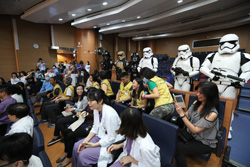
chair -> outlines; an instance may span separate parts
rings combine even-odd
[[[127,106],[119,103],[115,103],[113,107],[116,111],[118,114],[119,115],[120,115],[122,111],[126,108],[127,108]]]
[[[34,122],[34,126],[37,126],[38,125],[38,121],[37,117],[34,112],[31,112],[30,115],[33,119]]]
[[[115,95],[116,95],[118,91],[120,88],[120,82],[112,81],[111,84],[112,89]]]
[[[173,160],[175,155],[177,140],[178,130],[178,126],[175,125],[168,122],[154,117],[150,115],[146,114],[143,113],[142,116],[144,123],[146,126],[148,130],[149,135],[151,136],[156,145],[160,146],[161,164],[162,167],[169,166],[173,166]]]
[[[66,86],[62,81],[58,80],[55,81],[60,85],[63,92],[64,92],[64,91],[66,87]]]
[[[52,167],[52,165],[48,156],[44,150],[42,151],[40,151],[38,155],[41,160],[44,167]]]
[[[38,126],[34,126],[33,135],[33,153],[34,155],[39,156],[39,152],[44,151],[44,140],[43,135],[39,127]]]

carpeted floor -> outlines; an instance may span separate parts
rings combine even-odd
[[[231,148],[230,159],[231,159],[240,163],[247,166],[250,166],[250,144],[249,146],[250,140],[250,113],[238,111],[235,113],[239,115],[239,117],[235,117],[232,124],[233,131],[232,135],[233,137],[229,142],[228,140],[228,145],[232,147]]]

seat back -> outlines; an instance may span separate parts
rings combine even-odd
[[[41,153],[40,151],[38,155],[41,160],[44,167],[52,167],[52,165],[48,156],[45,151],[41,151]]]
[[[66,87],[66,86],[62,81],[58,80],[55,81],[60,85],[63,92],[64,92],[64,91]]]
[[[113,106],[114,110],[115,109],[119,116],[120,116],[120,115],[125,108],[127,108],[127,106],[120,103],[115,103]]]
[[[146,114],[143,113],[142,116],[144,123],[146,126],[148,130],[149,135],[151,136],[156,145],[158,145],[160,148],[161,162],[161,166],[172,165],[175,154],[177,141],[178,128],[179,127],[175,125],[168,122],[154,117],[150,115]]]
[[[116,95],[118,91],[120,88],[120,82],[112,81],[111,83],[111,87],[115,95]]]
[[[34,155],[38,156],[40,151],[43,151],[44,149],[44,140],[43,135],[39,127],[38,126],[34,126],[33,135],[33,155]]]

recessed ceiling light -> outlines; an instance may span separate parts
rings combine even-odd
[[[122,20],[122,22],[125,22],[125,20]]]
[[[151,34],[146,34],[149,35]]]
[[[97,28],[97,26],[92,27],[95,28]]]
[[[76,14],[72,14],[73,17],[77,15]]]
[[[108,25],[110,25],[110,23],[105,24]]]
[[[181,3],[183,2],[183,0],[179,0],[176,2]]]
[[[107,2],[103,2],[103,4],[104,6],[108,4]]]
[[[137,16],[137,19],[140,19],[141,17],[142,16]]]
[[[59,18],[59,21],[63,21],[63,19],[61,18]]]
[[[89,8],[88,10],[87,8],[87,11],[91,11],[93,10]]]

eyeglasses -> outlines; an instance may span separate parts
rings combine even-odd
[[[0,165],[0,167],[4,167],[14,163],[18,161],[23,161],[24,163],[29,161],[28,160],[19,160],[15,161],[13,163],[13,161],[3,165]]]
[[[195,94],[204,94],[200,91],[196,91],[198,90],[194,91],[197,93]]]

